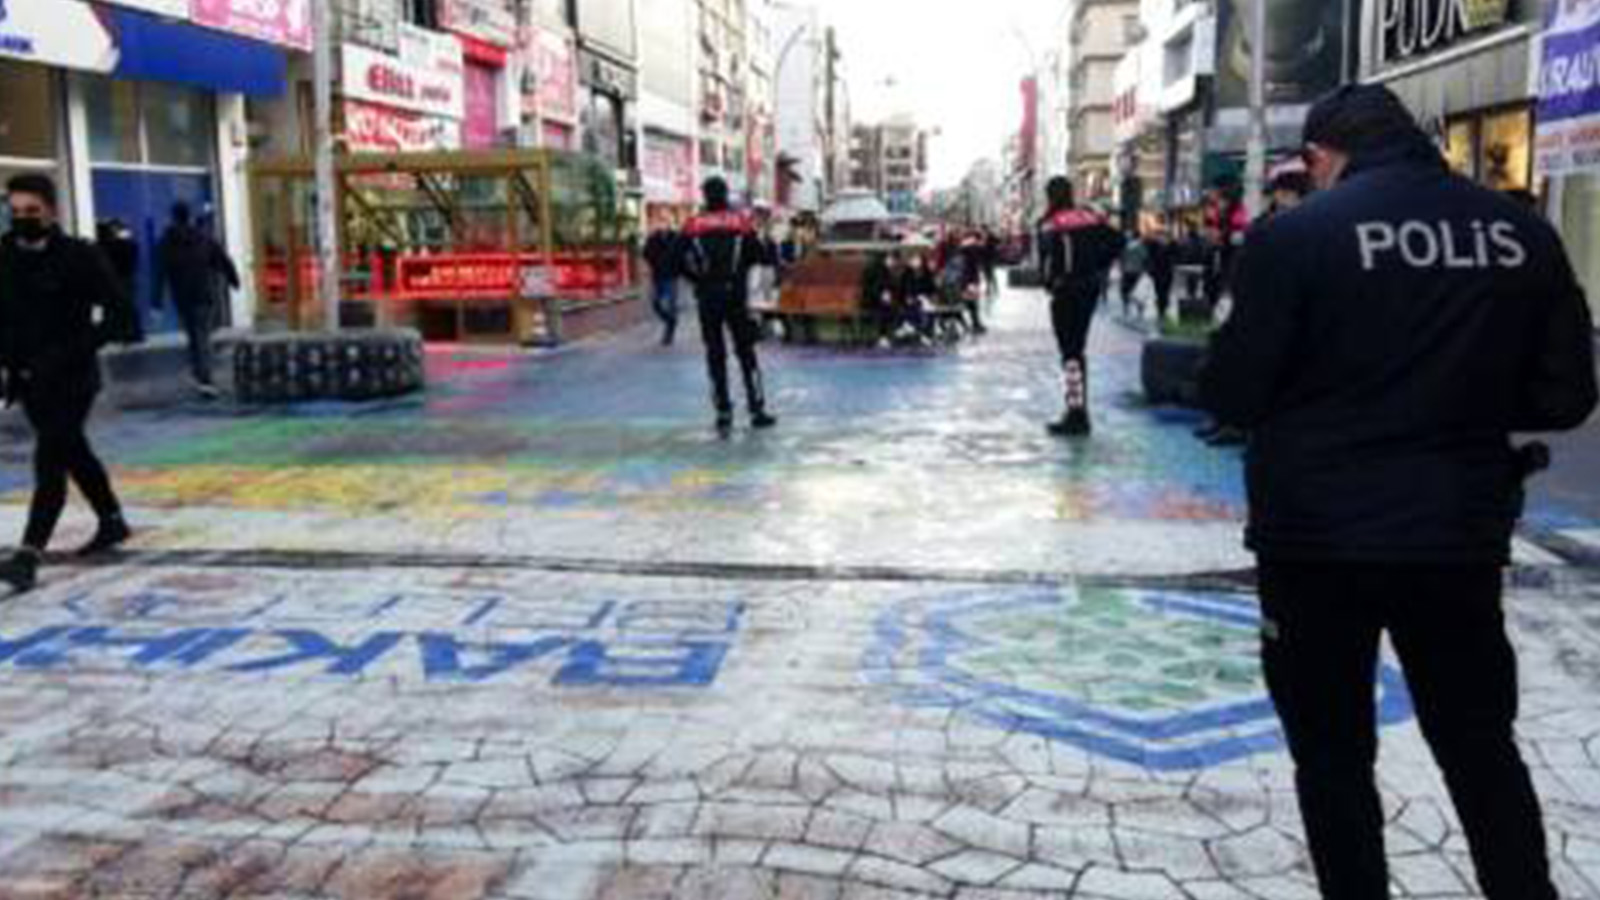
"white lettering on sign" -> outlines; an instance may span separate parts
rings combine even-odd
[[[1396,258],[1406,266],[1415,269],[1434,269],[1440,267],[1455,270],[1510,269],[1521,268],[1528,260],[1528,253],[1513,223],[1501,220],[1488,223],[1477,220],[1467,223],[1440,221],[1409,220],[1398,224],[1387,222],[1367,222],[1356,225],[1357,241],[1364,271],[1375,271],[1385,262]]]
[[[342,90],[345,97],[381,104],[389,107],[457,120],[464,118],[465,106],[461,73],[418,65],[403,58],[391,56],[359,46],[347,44],[343,48],[343,67]]]
[[[1385,61],[1395,61],[1429,53],[1454,43],[1469,34],[1509,23],[1514,19],[1512,7],[1514,0],[1381,0],[1377,15],[1382,57]]]

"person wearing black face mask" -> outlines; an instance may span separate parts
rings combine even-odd
[[[104,256],[93,245],[64,234],[56,225],[56,191],[53,181],[42,175],[17,175],[7,183],[6,192],[12,220],[11,231],[0,239],[0,360],[7,406],[18,401],[35,432],[35,486],[22,546],[0,566],[0,579],[20,593],[35,585],[37,569],[65,505],[69,476],[90,503],[100,523],[92,539],[77,552],[84,557],[112,549],[132,536],[107,473],[88,442],[84,427],[101,384],[97,353],[118,322],[128,321],[130,302]]]

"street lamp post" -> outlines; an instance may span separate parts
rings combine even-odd
[[[1265,206],[1265,183],[1268,136],[1265,81],[1266,0],[1253,0],[1251,6],[1252,22],[1250,32],[1251,54],[1251,71],[1249,89],[1251,127],[1247,149],[1246,188],[1247,209],[1252,219],[1260,215]]]
[[[331,331],[338,330],[341,284],[341,272],[336,202],[336,185],[332,128],[332,88],[333,70],[330,2],[314,2],[314,42],[313,65],[314,97],[314,154],[316,249],[320,289],[325,325]]]

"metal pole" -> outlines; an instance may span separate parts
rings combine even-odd
[[[1266,0],[1251,0],[1252,26],[1250,30],[1251,66],[1249,93],[1251,112],[1251,126],[1247,150],[1247,165],[1245,182],[1247,210],[1253,219],[1264,210],[1266,159],[1268,137],[1265,80]]]
[[[332,128],[332,84],[334,75],[332,53],[331,2],[313,2],[315,35],[313,59],[316,253],[318,258],[319,292],[323,306],[325,327],[332,332],[338,330],[341,287],[341,274]]]

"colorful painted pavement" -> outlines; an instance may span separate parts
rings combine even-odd
[[[142,529],[133,549],[105,566],[51,566],[40,590],[0,603],[0,900],[107,898],[505,898],[511,900],[678,898],[1284,900],[1314,897],[1287,762],[1254,654],[1257,617],[1238,540],[1237,458],[1194,442],[1191,415],[1143,408],[1134,398],[1137,341],[1106,324],[1096,334],[1100,415],[1095,440],[1073,448],[1046,439],[1038,421],[1055,410],[1039,298],[1007,294],[990,338],[949,353],[881,356],[767,347],[781,429],[720,440],[709,433],[695,348],[657,349],[641,334],[536,359],[470,350],[437,354],[426,400],[247,413],[208,407],[108,418],[97,429]],[[1586,569],[1525,541],[1510,616],[1525,667],[1522,736],[1542,795],[1564,898],[1600,897],[1600,589]],[[1470,858],[1411,716],[1401,673],[1386,663],[1374,682],[1396,897],[1472,898]],[[0,530],[18,528],[24,478],[10,465]],[[61,540],[82,537],[87,523],[75,512]]]

